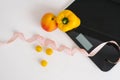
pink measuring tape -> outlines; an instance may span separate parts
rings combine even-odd
[[[85,55],[86,56],[92,57],[93,56],[97,54],[106,44],[110,43],[115,44],[118,48],[119,51],[120,49],[120,47],[117,42],[113,41],[110,41],[104,42],[99,45],[89,53],[85,50],[81,48],[75,47],[77,48],[72,48],[72,49],[64,45],[62,45],[58,47],[57,46],[55,42],[56,41],[50,40],[52,39],[47,39],[42,36],[38,34],[36,34],[31,37],[27,39],[25,38],[23,33],[17,32],[16,31],[10,39],[7,40],[9,41],[3,42],[0,41],[0,46],[11,43],[17,39],[18,38],[29,43],[31,43],[35,41],[37,41],[43,46],[49,47],[48,46],[54,49],[55,50],[59,51],[59,52],[63,51],[68,54],[72,56],[73,55],[78,52],[79,52]],[[120,62],[120,57],[119,60],[115,63]]]

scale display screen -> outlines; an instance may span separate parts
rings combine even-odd
[[[88,51],[89,50],[94,46],[92,44],[81,32],[76,38],[79,43]]]

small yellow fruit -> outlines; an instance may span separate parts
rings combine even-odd
[[[41,66],[46,67],[48,63],[46,60],[43,60],[40,62]]]
[[[41,52],[42,51],[42,47],[38,45],[35,47],[35,48],[37,52]]]
[[[53,50],[51,48],[47,48],[46,51],[47,56],[48,55],[52,55],[53,54]]]

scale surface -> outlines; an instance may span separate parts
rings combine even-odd
[[[120,4],[116,2],[109,0],[76,0],[68,7],[66,8],[71,10],[81,19],[81,23],[80,27],[77,28],[66,33],[72,38],[72,39],[80,48],[84,48],[86,51],[90,52],[97,46],[103,42],[113,40],[117,42],[120,46]],[[108,71],[114,66],[115,66],[114,62],[117,62],[120,56],[120,52],[114,44],[108,44],[102,48],[95,56],[91,57],[88,57],[103,71]]]

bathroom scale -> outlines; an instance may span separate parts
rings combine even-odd
[[[70,31],[66,32],[69,37],[81,48],[83,48],[89,53],[96,47],[100,44],[104,42],[113,40],[117,42],[120,46],[120,2],[116,0],[75,0],[71,5],[66,8],[74,12],[81,20],[81,25],[77,28]],[[100,69],[100,70],[104,71],[108,71],[112,69],[116,64],[115,64],[118,60],[120,57],[120,52],[116,45],[110,43],[106,45],[94,56],[93,57],[89,57]]]

